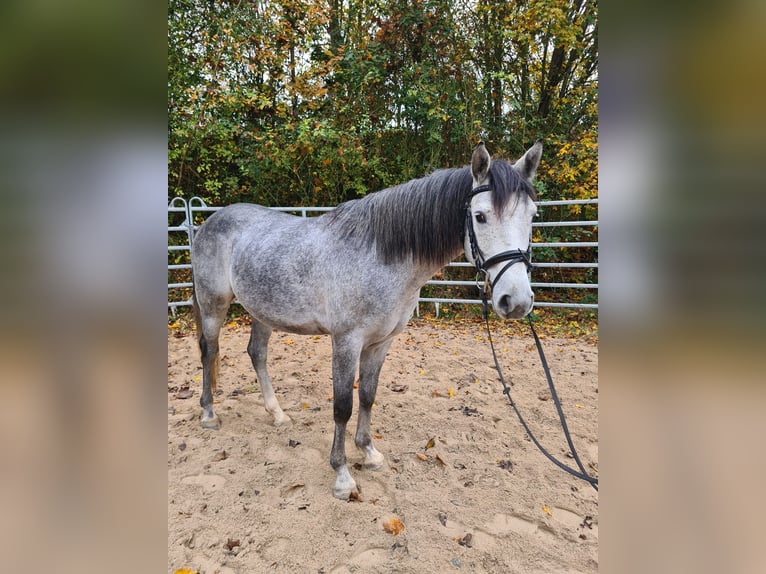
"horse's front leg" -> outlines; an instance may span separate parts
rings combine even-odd
[[[332,365],[333,387],[333,404],[335,428],[334,438],[330,458],[330,464],[337,474],[336,480],[332,490],[335,497],[347,501],[352,493],[358,493],[357,485],[349,473],[345,449],[345,435],[347,423],[351,416],[353,407],[353,387],[360,351],[361,345],[357,338],[347,336],[345,337],[333,337],[333,354]]]
[[[389,339],[366,348],[362,352],[360,358],[360,366],[359,387],[358,391],[360,408],[355,439],[356,446],[365,451],[365,466],[372,470],[378,470],[383,467],[384,457],[374,446],[370,429],[371,415],[371,409],[375,399],[379,376],[384,361],[393,339]]]

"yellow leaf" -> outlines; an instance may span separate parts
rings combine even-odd
[[[450,386],[448,389],[448,394],[450,398],[453,398],[455,396],[455,392]]]
[[[422,369],[419,372],[420,375],[425,375],[426,373],[426,371]]]
[[[434,447],[435,445],[435,437],[431,438],[430,438],[424,448],[424,450],[427,450]]]
[[[301,403],[301,409],[305,410],[310,408],[308,404],[304,402],[305,403]]]
[[[291,345],[293,344],[293,340],[290,338],[286,338],[284,342],[286,345]]]
[[[183,568],[175,571],[174,574],[198,574],[198,572],[187,568]]]
[[[542,509],[548,516],[552,516],[552,512],[549,506],[548,505],[544,505],[543,504]]]
[[[397,518],[395,517],[383,523],[383,527],[385,531],[395,536],[405,529],[404,524]]]

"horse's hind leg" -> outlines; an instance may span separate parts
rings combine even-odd
[[[273,415],[275,426],[281,426],[290,423],[290,419],[282,410],[276,398],[266,367],[268,342],[273,329],[253,318],[250,338],[247,349],[256,373],[261,388],[266,410]]]
[[[372,470],[378,470],[383,467],[384,457],[374,446],[370,429],[371,409],[375,399],[380,372],[387,353],[393,339],[389,339],[380,343],[370,346],[363,350],[360,357],[359,380],[359,387],[358,391],[360,407],[355,438],[355,444],[365,452],[365,466]]]
[[[201,354],[203,370],[203,390],[199,403],[202,408],[201,427],[216,430],[220,428],[220,422],[213,409],[213,395],[216,391],[219,365],[219,333],[231,300],[227,298],[211,298],[199,303],[195,293],[193,300],[198,342]]]

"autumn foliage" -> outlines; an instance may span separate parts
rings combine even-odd
[[[479,0],[475,2],[440,0],[324,0],[234,1],[170,0],[169,5],[168,103],[169,123],[169,188],[171,196],[200,196],[219,205],[244,200],[271,205],[330,205],[424,174],[435,168],[465,164],[474,143],[483,138],[494,155],[514,158],[539,137],[547,143],[540,179],[543,199],[593,197],[596,193],[597,19],[594,0]]]

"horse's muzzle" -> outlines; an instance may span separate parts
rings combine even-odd
[[[530,293],[530,296],[522,301],[519,301],[509,295],[504,295],[500,296],[493,306],[497,315],[504,319],[519,319],[524,317],[532,310],[534,301],[534,295]]]

